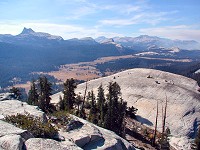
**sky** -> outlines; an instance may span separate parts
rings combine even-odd
[[[135,37],[141,35],[145,35],[156,36],[173,39],[188,40],[195,40],[200,42],[200,0],[0,0],[0,34],[9,34],[16,35],[23,31],[24,27],[32,29],[37,32],[46,32],[55,35],[60,35],[65,39],[76,38],[91,37],[96,38],[100,36],[110,37],[108,38],[119,36],[121,37],[126,36]]]

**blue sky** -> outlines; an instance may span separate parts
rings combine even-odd
[[[0,34],[11,34],[16,35],[20,33],[24,27],[31,28],[38,32],[47,32],[51,34],[62,36],[65,39],[74,38],[91,37],[95,38],[99,36],[113,37],[118,36],[130,36],[135,37],[143,34],[168,38],[185,40],[190,39],[200,42],[200,0],[113,0],[40,0],[0,0]]]

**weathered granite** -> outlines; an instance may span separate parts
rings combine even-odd
[[[27,131],[16,127],[13,125],[8,123],[1,120],[0,121],[0,148],[7,150],[21,150],[23,145],[23,142],[28,139],[31,138],[33,138],[33,135]]]
[[[0,149],[7,150],[22,150],[24,141],[23,140],[21,136],[16,134],[11,134],[7,135],[0,137]]]
[[[155,122],[156,110],[156,106],[157,100],[159,103],[159,109],[158,128],[161,132],[162,124],[162,106],[164,107],[166,97],[168,102],[167,107],[167,111],[166,126],[170,128],[172,136],[179,138],[185,137],[189,138],[193,138],[200,122],[200,94],[198,91],[198,86],[195,80],[179,75],[174,74],[162,71],[150,69],[142,69],[138,68],[124,71],[110,76],[88,81],[87,91],[93,90],[96,95],[97,93],[97,89],[101,83],[107,93],[107,89],[108,83],[112,81],[116,82],[120,85],[123,99],[127,102],[128,106],[135,106],[138,110],[137,114],[138,116],[138,120],[144,124],[148,125],[153,128]],[[83,83],[77,86],[76,93],[80,93],[83,95],[87,83]],[[52,102],[56,104],[59,100],[59,96],[64,94],[60,92],[52,96]],[[187,150],[187,146],[185,149]]]
[[[0,101],[0,115],[6,116],[13,115],[22,114],[26,114],[28,113],[34,117],[39,117],[41,120],[42,121],[46,122],[47,120],[47,118],[44,112],[43,112],[36,106],[29,105],[25,102],[22,102],[18,100],[3,100],[5,101]],[[0,118],[2,118],[1,116]]]
[[[77,146],[72,142],[68,141],[64,141],[63,143],[50,139],[34,138],[32,138],[28,140],[25,143],[25,145],[27,150],[80,150],[82,149]]]
[[[72,141],[77,145],[85,150],[95,149],[104,150],[102,149],[119,150],[135,150],[136,148],[131,144],[122,138],[117,135],[113,132],[106,129],[104,129],[93,124],[87,121],[77,117],[73,116],[73,119],[79,122],[82,122],[84,125],[79,128],[76,128],[67,132],[65,131],[59,131],[60,135],[64,136],[66,140],[67,139],[68,139]]]

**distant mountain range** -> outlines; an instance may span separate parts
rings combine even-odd
[[[119,48],[122,49],[122,47],[136,50],[147,50],[151,48],[151,47],[158,48],[162,47],[166,48],[177,47],[181,49],[190,50],[195,50],[200,49],[200,45],[197,41],[191,40],[174,40],[163,38],[162,38],[155,36],[141,35],[137,37],[119,37],[107,38],[103,36],[94,39],[90,37],[86,37],[81,39],[75,38],[67,40],[64,40],[61,36],[57,36],[46,33],[33,31],[31,28],[24,28],[22,32],[18,35],[14,36],[9,34],[1,35],[0,36],[0,42],[2,42],[20,45],[31,45],[44,47],[45,46],[56,46],[65,44],[70,45],[85,45],[106,44],[111,44],[115,45]]]
[[[173,47],[177,47],[181,49],[194,50],[200,49],[200,43],[197,42],[193,40],[174,40],[163,38],[162,38],[155,36],[141,35],[137,37],[119,37],[107,38],[102,36],[95,39],[97,42],[102,43],[108,43],[113,42],[119,44],[123,45],[122,46],[134,49],[149,49],[152,47],[157,48],[162,47],[169,48]]]
[[[15,77],[19,77],[25,80],[21,81],[26,81],[31,79],[30,74],[31,72],[46,71],[51,71],[57,69],[60,65],[72,63],[76,63],[86,61],[92,61],[96,59],[101,57],[114,56],[126,55],[143,54],[141,55],[148,54],[143,52],[150,52],[150,54],[157,54],[151,57],[162,57],[185,58],[191,58],[196,60],[199,59],[200,54],[199,47],[199,43],[195,41],[189,41],[173,40],[156,37],[152,36],[142,35],[138,37],[115,37],[111,38],[101,37],[94,39],[90,37],[86,37],[81,39],[73,38],[74,39],[65,40],[61,37],[41,32],[36,32],[29,28],[24,28],[20,34],[14,36],[9,34],[4,34],[0,35],[0,69],[1,67],[0,76],[0,87],[6,87],[11,79]]]

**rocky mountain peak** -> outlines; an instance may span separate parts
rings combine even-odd
[[[24,27],[23,32],[22,30],[21,34],[31,34],[36,33],[30,28],[28,28]]]

